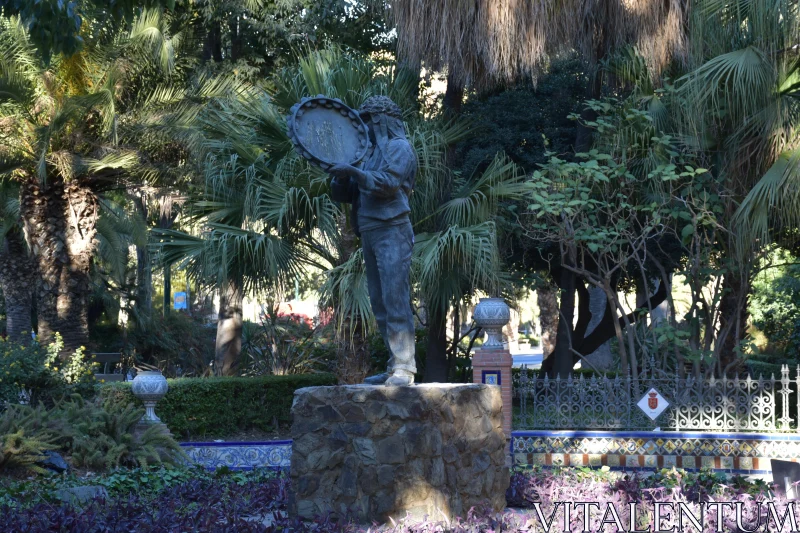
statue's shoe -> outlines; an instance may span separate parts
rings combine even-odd
[[[385,382],[385,386],[408,386],[414,384],[414,375],[409,373],[404,373],[394,372]]]
[[[386,372],[383,373],[367,377],[363,380],[363,384],[374,385],[380,385],[385,383],[390,376],[390,374]]]

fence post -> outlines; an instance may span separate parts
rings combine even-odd
[[[795,420],[796,424],[796,431],[800,433],[800,365],[797,365],[796,370],[796,375],[795,380],[796,384],[796,388],[795,392],[797,405],[797,411],[796,413],[797,419]]]
[[[785,431],[790,429],[790,425],[791,419],[789,415],[789,396],[790,392],[789,383],[789,370],[788,365],[781,365],[781,385],[782,407],[782,415],[780,418],[781,430]]]

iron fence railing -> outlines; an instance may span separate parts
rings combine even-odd
[[[538,378],[525,368],[514,378],[514,430],[553,429],[651,430],[657,427],[664,431],[799,432],[798,417],[800,409],[800,365],[794,377],[790,379],[788,366],[783,365],[780,378],[731,378],[699,380],[691,377],[657,378],[583,377],[560,379]],[[652,389],[656,389],[670,405],[655,420],[651,420],[637,404]]]

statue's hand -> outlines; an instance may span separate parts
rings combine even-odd
[[[339,163],[341,164],[335,164],[328,168],[327,173],[336,178],[343,178],[357,174],[357,170],[352,165]]]

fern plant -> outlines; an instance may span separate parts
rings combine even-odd
[[[98,470],[137,466],[146,467],[153,464],[177,464],[185,460],[185,456],[177,442],[160,427],[152,427],[140,433],[136,429],[137,424],[144,411],[130,404],[122,406],[104,405],[97,401],[87,402],[78,396],[60,406],[63,418],[67,421],[73,434],[70,445],[71,458],[75,465]]]
[[[42,406],[34,407],[21,405],[11,406],[0,416],[0,469],[22,467],[39,472],[43,470],[34,463],[43,458],[44,451],[58,449],[69,454],[73,465],[96,470],[103,470],[121,467],[146,467],[156,464],[179,464],[187,460],[178,443],[160,427],[153,427],[137,432],[137,424],[144,412],[131,404],[120,405],[104,404],[97,400],[88,401],[75,394],[70,400],[62,401],[49,410]]]
[[[2,435],[0,442],[0,471],[14,469],[22,468],[38,472],[44,472],[44,469],[36,463],[45,458],[45,451],[57,448],[52,442],[41,436],[32,435],[26,437],[25,430],[21,429],[13,433],[9,433]]]

